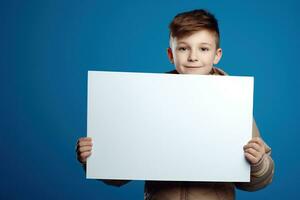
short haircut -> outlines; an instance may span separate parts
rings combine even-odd
[[[208,11],[203,9],[198,9],[194,10],[177,14],[172,21],[169,26],[170,34],[169,36],[173,38],[178,38],[178,39],[189,36],[198,31],[203,30],[207,30],[215,34],[216,42],[216,48],[220,48],[220,35],[218,26],[218,22],[214,15]]]

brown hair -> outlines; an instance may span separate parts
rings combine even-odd
[[[177,14],[172,21],[169,26],[170,34],[169,36],[175,38],[182,38],[188,36],[189,36],[195,32],[202,30],[208,30],[214,33],[215,34],[216,42],[216,48],[220,48],[220,35],[218,26],[218,22],[214,15],[207,11],[208,10],[200,9],[196,9],[198,10],[194,10]]]

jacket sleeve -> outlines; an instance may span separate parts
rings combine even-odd
[[[119,187],[120,187],[131,181],[132,180],[118,180],[102,179],[98,179],[96,180],[101,181],[108,185]],[[86,164],[82,164],[82,166],[85,172],[86,172]]]
[[[236,182],[235,185],[238,189],[249,191],[256,191],[261,189],[265,187],[272,182],[273,177],[274,173],[274,162],[271,157],[271,149],[265,142],[265,145],[266,153],[258,163],[254,165],[251,165],[251,169],[250,182]],[[260,134],[255,122],[253,118],[253,122],[252,135],[254,137],[260,137]]]

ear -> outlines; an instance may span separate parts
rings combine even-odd
[[[169,48],[167,48],[167,53],[169,60],[172,64],[174,64],[174,60],[172,50],[169,46]]]
[[[216,53],[213,64],[218,64],[218,63],[220,60],[222,56],[222,50],[223,49],[219,48],[216,50]]]

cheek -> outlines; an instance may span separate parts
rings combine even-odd
[[[206,58],[205,60],[206,64],[211,65],[214,63],[215,56],[213,55],[211,55],[207,57]]]
[[[185,57],[186,56],[182,53],[178,53],[174,55],[174,61],[177,63],[182,63],[184,61]]]

